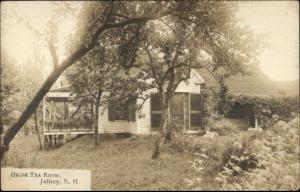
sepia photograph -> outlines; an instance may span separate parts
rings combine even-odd
[[[290,0],[282,1],[185,0],[149,1],[124,1],[104,0],[100,1],[1,1],[0,127],[1,191],[101,191],[106,190],[129,191],[193,190],[198,191],[285,190],[296,191],[300,189],[299,57],[299,2]]]

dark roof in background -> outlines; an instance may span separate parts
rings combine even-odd
[[[256,66],[252,66],[250,67],[246,67],[246,69],[251,75],[244,75],[238,74],[230,77],[226,80],[226,84],[227,84],[229,88],[229,92],[236,94],[241,94],[262,95],[279,95],[283,96],[282,90],[288,95],[294,96],[295,95],[299,95],[299,80],[292,81],[288,82],[284,81],[285,82],[274,82]],[[213,87],[217,88],[219,86],[213,75],[206,69],[198,69],[199,73],[205,80],[206,85],[209,87]],[[69,85],[67,85],[59,88],[51,89],[50,92],[70,92],[71,90]]]
[[[250,73],[250,75],[243,75],[239,74],[231,77],[230,76],[226,82],[229,87],[229,91],[236,93],[242,94],[245,93],[255,94],[274,95],[279,95],[279,91],[275,83],[265,74],[264,74],[258,67],[254,66],[252,67],[248,67],[248,69],[247,69]]]
[[[256,66],[247,66],[246,69],[251,74],[247,75],[238,74],[230,77],[226,80],[226,84],[227,84],[229,88],[229,92],[236,94],[242,94],[263,95],[280,95],[280,93],[275,83],[265,74]],[[209,71],[205,69],[203,69],[199,70],[199,72],[206,81],[207,86],[212,87],[217,87],[219,86],[217,82],[213,76]]]
[[[286,95],[295,96],[299,95],[299,79],[292,81],[275,81],[275,83],[279,90],[284,92]]]

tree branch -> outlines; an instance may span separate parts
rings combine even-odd
[[[53,62],[54,69],[56,69],[58,66],[58,58],[55,47],[53,43],[53,40],[49,39],[51,40],[48,40],[48,45],[49,49]]]
[[[158,78],[158,76],[155,71],[152,57],[150,52],[148,48],[147,47],[146,51],[148,55],[150,63],[150,67],[155,80],[158,85],[161,85],[161,82]]]

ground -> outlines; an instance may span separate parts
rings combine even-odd
[[[136,139],[124,138],[115,139],[111,137],[102,138],[99,146],[94,147],[94,141],[93,136],[86,135],[69,142],[59,148],[46,151],[40,151],[36,135],[29,136],[17,136],[14,140],[7,155],[7,166],[21,167],[40,168],[71,169],[86,169],[91,170],[92,176],[92,190],[122,190],[126,189],[135,190],[175,190],[186,189],[186,184],[184,179],[191,177],[191,168],[188,161],[193,159],[193,155],[185,152],[179,152],[166,146],[162,151],[160,160],[156,161],[150,160],[154,138],[150,136],[146,137],[140,137]]]
[[[240,130],[224,126],[219,128],[220,135],[213,136],[211,131],[202,136],[194,136],[174,133],[173,142],[169,144],[165,144],[161,152],[161,160],[154,161],[150,160],[155,138],[151,135],[147,136],[115,138],[107,136],[100,139],[100,145],[95,148],[93,136],[83,136],[73,140],[58,148],[46,151],[39,150],[37,135],[25,136],[17,136],[13,141],[2,165],[23,168],[84,169],[91,170],[92,178],[92,190],[184,190],[188,189],[209,190],[292,190],[299,189],[299,182],[300,178],[299,169],[300,165],[299,160],[300,155],[299,142],[299,118],[295,118],[289,122],[279,121],[271,127],[265,130],[258,129]]]

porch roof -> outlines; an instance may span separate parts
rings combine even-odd
[[[46,98],[46,100],[56,101],[57,102],[61,102],[68,101],[68,100],[72,95],[72,93],[70,85],[68,85],[63,87],[51,89],[47,94],[45,98]]]

